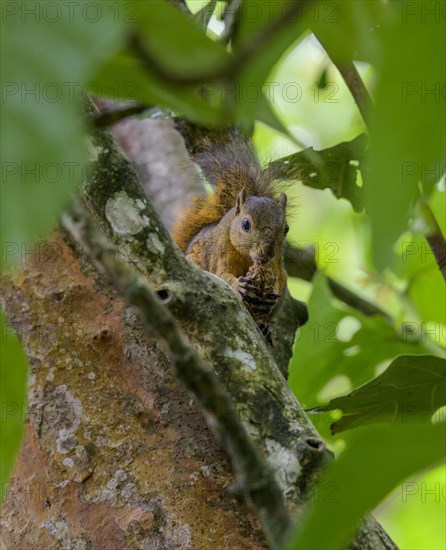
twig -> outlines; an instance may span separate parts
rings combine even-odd
[[[300,248],[293,246],[288,243],[285,255],[285,266],[288,274],[309,282],[312,281],[318,270],[315,260],[314,248]],[[391,317],[381,309],[370,302],[364,299],[331,278],[327,277],[328,284],[334,296],[349,306],[368,316],[377,315],[382,316],[391,321]]]
[[[139,114],[151,108],[152,106],[137,104],[126,108],[110,111],[104,112],[91,119],[92,125],[96,128],[102,128],[110,126],[119,122],[126,118]]]
[[[237,416],[233,401],[212,370],[203,363],[189,342],[179,331],[172,315],[155,295],[143,278],[118,259],[117,251],[97,230],[84,210],[79,209],[74,213],[63,216],[63,225],[77,243],[81,245],[90,255],[99,269],[109,275],[112,283],[119,292],[136,310],[144,323],[146,329],[151,335],[155,334],[166,345],[176,376],[216,423],[217,428],[227,446],[241,490],[256,513],[272,548],[279,548],[292,525],[282,494],[271,469],[261,456]]]
[[[228,43],[232,39],[238,23],[241,4],[241,0],[233,0],[226,5],[223,15],[224,30],[220,37],[220,41],[224,43]]]
[[[384,311],[372,303],[359,296],[330,277],[327,277],[328,284],[334,296],[349,306],[359,311],[366,316],[378,315],[386,318],[390,322],[394,321],[391,316],[390,316]]]
[[[333,63],[339,71],[356,103],[363,119],[364,123],[368,126],[370,121],[370,115],[373,111],[374,105],[365,85],[358,72],[353,62],[354,61],[341,62],[336,59],[336,57],[331,55],[330,49],[326,47],[323,40],[316,34],[318,40]]]
[[[424,235],[431,249],[441,273],[446,282],[446,241],[443,235],[440,227],[428,203],[420,193],[417,199],[416,205],[418,214],[423,221],[425,228]]]
[[[205,32],[214,13],[217,1],[218,0],[211,0],[208,4],[204,5],[201,9],[192,16],[193,20],[197,22],[203,30]]]
[[[372,113],[374,107],[373,102],[362,79],[361,78],[353,62],[339,63],[332,59],[333,62],[338,69],[349,89],[357,105],[366,126],[368,126],[370,121],[370,113]]]

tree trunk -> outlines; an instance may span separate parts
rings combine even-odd
[[[107,550],[122,548],[267,548],[257,521],[231,491],[233,476],[228,458],[211,436],[200,412],[174,378],[169,364],[156,342],[147,337],[139,320],[115,293],[59,234],[41,245],[39,251],[22,271],[14,275],[3,289],[9,319],[22,337],[30,365],[30,388],[25,441],[19,456],[2,515],[1,526],[4,549],[57,548],[94,548]]]

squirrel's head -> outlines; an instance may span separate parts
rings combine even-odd
[[[279,200],[271,198],[253,196],[247,197],[245,188],[237,195],[234,218],[231,224],[230,237],[232,244],[241,255],[248,256],[254,261],[259,261],[265,264],[274,259],[283,249],[285,238],[289,228],[286,219],[286,211],[287,197],[285,193],[281,193]]]

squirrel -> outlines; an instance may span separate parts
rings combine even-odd
[[[285,238],[289,230],[286,218],[287,195],[282,192],[276,200],[273,183],[274,173],[270,170],[263,170],[251,143],[245,139],[237,138],[224,143],[204,143],[193,159],[201,169],[207,181],[216,187],[214,193],[206,197],[195,197],[190,205],[172,228],[171,235],[189,260],[226,281],[238,294],[268,343],[273,345],[268,323],[281,306],[286,289],[287,274],[283,266]]]

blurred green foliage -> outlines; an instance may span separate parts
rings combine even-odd
[[[401,549],[412,550],[426,550],[427,544],[431,550],[443,550],[445,546],[445,520],[444,491],[446,484],[446,470],[443,463],[436,468],[426,471],[417,476],[412,476],[396,487],[385,501],[374,511],[383,526],[398,543]]]
[[[71,192],[81,181],[85,165],[88,159],[80,99],[87,83],[93,78],[95,70],[101,65],[104,54],[110,55],[120,47],[123,37],[123,28],[113,24],[112,12],[105,9],[107,2],[98,3],[105,15],[96,21],[83,17],[78,17],[74,26],[69,11],[64,10],[60,19],[57,13],[41,14],[37,23],[38,6],[35,17],[30,5],[30,15],[26,11],[26,3],[18,4],[15,10],[12,1],[2,5],[2,44],[1,55],[3,95],[6,104],[2,116],[2,138],[1,143],[2,175],[1,228],[2,242],[22,243],[32,240],[48,227],[52,219],[69,200]]]
[[[336,550],[345,546],[352,534],[354,526],[359,523],[371,506],[376,505],[388,492],[391,488],[400,483],[409,475],[443,459],[446,451],[446,442],[444,438],[444,426],[418,425],[412,426],[401,424],[390,429],[381,427],[367,428],[349,435],[346,450],[325,471],[315,492],[308,512],[290,544],[284,546],[288,550]],[[320,492],[324,488],[330,488],[329,494]],[[414,439],[418,445],[414,447]]]
[[[446,334],[445,285],[424,235],[425,223],[413,208],[418,193],[423,193],[444,233],[445,229],[445,84],[444,13],[439,2],[342,1],[313,3],[244,1],[236,22],[230,47],[218,41],[227,2],[216,2],[215,14],[201,1],[187,3],[197,15],[191,18],[164,0],[130,2],[95,2],[96,13],[61,5],[56,18],[24,16],[25,3],[6,2],[2,6],[2,65],[6,106],[2,123],[2,191],[1,224],[3,250],[31,241],[47,230],[82,179],[88,160],[88,138],[80,115],[82,95],[89,91],[115,100],[162,106],[203,125],[237,124],[254,132],[254,141],[265,162],[272,159],[284,166],[305,163],[304,175],[291,192],[299,206],[290,220],[290,241],[300,246],[316,245],[316,259],[320,272],[313,282],[290,281],[290,289],[299,298],[309,299],[310,321],[298,334],[290,372],[290,386],[304,406],[313,407],[376,378],[399,355],[444,357]],[[326,473],[347,495],[336,511],[315,503],[293,547],[323,539],[333,522],[340,543],[351,530],[354,522],[394,487],[441,458],[441,428],[426,421],[420,426],[369,427],[335,437],[328,430],[335,417],[313,416],[316,426],[341,459]],[[423,544],[410,534],[413,509],[395,498],[379,509],[379,517],[404,549]],[[25,401],[22,367],[13,372],[3,364],[24,365],[15,341],[6,341],[2,358],[2,403]],[[366,128],[351,94],[337,68],[353,62],[376,104]],[[328,275],[384,310],[386,314],[370,317],[335,300],[325,280]],[[2,481],[7,477],[20,435],[21,425],[13,414],[2,423]],[[445,519],[430,506],[417,508],[417,524],[429,521],[436,534],[423,542],[434,549],[445,529]],[[366,132],[370,142],[359,151],[339,144],[352,142]],[[433,483],[439,471],[434,469],[416,482]],[[428,375],[420,382],[427,394],[435,385]],[[397,387],[405,382],[404,367],[393,380]],[[360,501],[351,498],[359,484],[362,488]],[[399,443],[394,453],[384,452],[391,443]],[[329,164],[336,152],[335,174]],[[2,253],[2,263],[15,256]],[[445,508],[444,499],[436,505]]]

